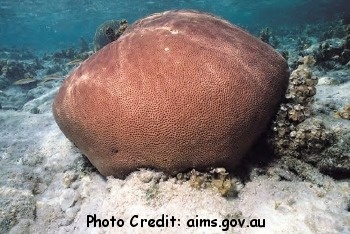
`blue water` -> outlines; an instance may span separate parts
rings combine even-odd
[[[344,17],[350,10],[350,0],[224,0],[220,1],[206,0],[129,0],[126,1],[116,0],[59,0],[55,1],[41,0],[0,0],[0,46],[4,47],[13,46],[20,48],[27,48],[37,51],[51,51],[77,45],[81,36],[91,43],[96,27],[108,19],[118,19],[125,18],[131,23],[137,19],[153,13],[171,9],[191,8],[216,14],[255,33],[262,27],[288,27],[310,23],[335,20]]]

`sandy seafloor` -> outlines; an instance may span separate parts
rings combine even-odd
[[[273,170],[282,170],[273,163],[267,166],[269,173],[261,172],[261,168],[252,168],[248,174],[249,179],[243,182],[237,182],[237,195],[230,197],[222,197],[215,188],[196,189],[187,181],[178,181],[159,172],[143,170],[132,173],[124,180],[116,179],[111,177],[105,178],[89,167],[81,154],[59,129],[54,120],[51,111],[51,104],[63,79],[55,79],[39,85],[32,89],[27,89],[12,85],[1,90],[2,107],[0,114],[0,233],[188,233],[350,233],[350,189],[349,178],[333,178],[315,171],[313,175],[317,180],[300,179],[294,172],[285,171],[292,175],[290,180],[284,180],[274,174]],[[350,68],[349,64],[325,71],[315,68],[315,73],[319,78],[314,106],[316,110],[324,110],[314,115],[327,116],[328,125],[348,133],[350,128],[350,120],[333,118],[333,111],[328,111],[330,101],[339,109],[350,103]],[[140,218],[154,219],[161,218],[162,214],[175,217],[178,221],[174,227],[140,227]],[[94,215],[101,219],[115,218],[124,220],[124,227],[87,227],[87,215]],[[217,219],[218,227],[188,227],[186,222],[191,219]],[[244,228],[237,227],[219,227],[223,219],[245,219]],[[264,219],[265,227],[261,228],[245,227],[251,219]],[[130,220],[135,215],[139,216],[137,227],[131,227]],[[51,66],[50,60],[43,62],[44,70]],[[45,73],[39,71],[36,79],[43,79]],[[66,66],[67,73],[73,66]]]

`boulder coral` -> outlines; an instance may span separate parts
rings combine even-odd
[[[152,168],[173,174],[190,168],[205,169],[212,167],[222,167],[233,169],[259,136],[267,127],[268,123],[275,114],[288,85],[289,70],[286,61],[273,48],[231,23],[210,14],[187,10],[179,10],[153,14],[130,25],[119,39],[107,45],[90,57],[71,73],[59,90],[53,104],[53,112],[55,120],[62,131],[88,158],[101,174],[122,177],[139,168]]]
[[[94,51],[97,51],[109,43],[116,40],[120,37],[127,27],[128,26],[127,21],[123,19],[124,20],[110,20],[105,22],[98,27],[95,33],[94,39],[93,41],[94,47]]]

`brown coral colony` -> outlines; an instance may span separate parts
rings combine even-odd
[[[122,177],[139,168],[153,168],[173,174],[190,168],[203,169],[211,167],[223,167],[231,169],[236,165],[263,131],[277,110],[287,88],[289,74],[288,67],[284,59],[268,45],[239,28],[222,19],[209,14],[193,11],[179,10],[154,14],[138,21],[127,28],[120,38],[104,47],[84,62],[65,80],[54,101],[53,111],[56,122],[65,135],[82,151],[103,175],[112,175]],[[288,113],[294,118],[299,118],[295,113]],[[308,89],[295,92],[314,92]]]

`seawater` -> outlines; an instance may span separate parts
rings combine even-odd
[[[90,42],[98,25],[109,19],[126,19],[131,23],[140,18],[153,13],[174,9],[192,9],[209,12],[222,17],[256,34],[262,27],[285,28],[299,26],[305,26],[305,24],[324,22],[345,18],[349,18],[350,6],[350,0],[224,0],[220,1],[204,0],[131,0],[124,1],[120,0],[59,0],[55,1],[39,0],[0,0],[0,46],[5,47],[13,46],[19,48],[31,49],[37,51],[53,51],[73,46],[78,46],[81,37]]]

